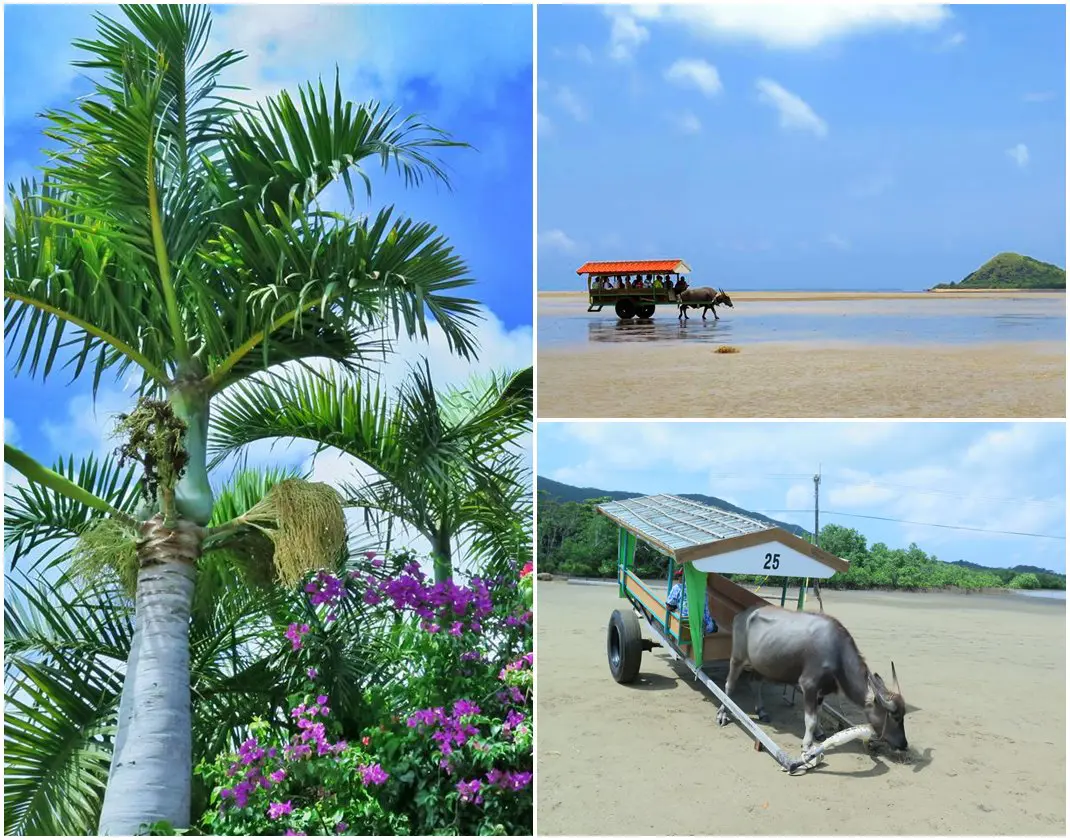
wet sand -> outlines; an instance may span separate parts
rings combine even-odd
[[[911,748],[905,759],[880,751],[871,756],[859,742],[829,752],[823,765],[802,776],[788,777],[769,756],[754,751],[750,737],[736,724],[717,728],[715,701],[660,650],[644,654],[638,683],[621,687],[608,674],[604,632],[612,610],[626,606],[614,586],[555,583],[537,583],[537,826],[540,835],[797,835],[801,834],[872,835],[1065,835],[1066,802],[1065,602],[1006,595],[985,595],[824,592],[825,609],[844,622],[875,669],[884,672],[894,658],[909,710],[906,725]],[[803,729],[801,707],[783,704],[780,688],[768,688],[766,705],[773,719],[765,728],[788,752],[798,753]],[[735,697],[748,712],[753,710],[752,691],[742,683]]]
[[[538,413],[540,418],[625,417],[889,417],[1065,417],[1065,343],[1048,341],[948,346],[880,345],[805,341],[749,344],[734,354],[717,354],[715,346],[695,344],[619,344],[538,350]]]

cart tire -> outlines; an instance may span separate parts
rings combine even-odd
[[[656,308],[654,304],[646,304],[638,307],[638,317],[644,319],[649,319],[654,315]]]
[[[615,307],[615,311],[618,317],[623,320],[631,319],[636,313],[636,306],[634,300],[627,298],[616,301]]]
[[[631,610],[616,610],[612,613],[607,632],[607,652],[611,674],[618,683],[625,684],[633,682],[638,675],[642,656],[642,635],[638,619]]]

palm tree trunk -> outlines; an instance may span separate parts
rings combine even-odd
[[[452,552],[450,535],[440,532],[434,541],[432,554],[435,582],[442,583],[452,578]]]
[[[134,835],[156,822],[165,821],[175,828],[189,827],[192,754],[189,660],[189,621],[193,599],[196,568],[205,533],[201,526],[181,518],[172,529],[165,527],[161,513],[143,524],[139,552],[140,567],[136,598],[135,633],[131,648],[136,653],[128,663],[120,709],[120,725],[99,824],[100,835]]]

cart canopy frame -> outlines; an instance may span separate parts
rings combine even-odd
[[[599,504],[595,510],[618,525],[618,580],[620,596],[631,600],[629,588],[637,543],[641,540],[670,559],[669,586],[676,566],[682,566],[688,601],[688,621],[694,662],[700,668],[703,661],[705,595],[708,573],[761,575],[784,578],[782,606],[786,597],[787,577],[824,579],[849,569],[848,563],[778,526],[737,513],[673,495],[659,494]],[[803,608],[805,585],[800,589],[798,610]]]

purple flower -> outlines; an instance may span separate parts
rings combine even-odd
[[[476,715],[480,713],[480,708],[476,704],[464,699],[460,699],[455,702],[453,708],[453,713],[455,717],[462,717],[470,715]]]
[[[310,680],[315,680],[318,676],[318,672],[315,667],[311,667],[307,669],[307,675]]]
[[[348,824],[344,822],[339,822],[335,825],[334,830],[335,834],[341,834],[345,832],[348,828]]]
[[[325,695],[319,695],[316,699],[316,703],[321,706],[325,705],[328,701],[328,697]]]
[[[513,729],[523,723],[526,719],[523,714],[515,710],[511,709],[507,714],[503,726],[503,730],[508,731]]]
[[[381,558],[373,557],[371,559],[371,565],[376,568],[381,568],[383,565],[383,561]]]
[[[270,779],[276,783],[280,783],[285,779],[286,773],[284,769],[280,769],[273,771],[270,775]]]
[[[299,625],[295,623],[291,623],[285,633],[286,638],[290,640],[292,644],[292,649],[295,651],[301,648],[303,635],[308,633],[310,629],[308,624],[303,624]]]
[[[358,769],[365,785],[380,785],[386,782],[390,775],[384,771],[380,764],[376,763],[371,765],[360,765]]]
[[[305,832],[297,831],[291,828],[290,828],[285,832],[285,836],[307,836]]]
[[[374,551],[366,551],[365,554],[365,558],[369,560],[374,560],[378,554]]]
[[[475,804],[482,804],[483,798],[479,793],[481,787],[481,783],[479,779],[473,779],[469,781],[461,781],[456,784],[456,789],[460,794],[460,798],[462,802],[471,802]]]
[[[528,772],[515,772],[511,774],[511,782],[510,789],[516,791],[526,788],[532,782],[532,773]]]
[[[382,599],[373,591],[369,589],[364,592],[363,599],[365,603],[370,606],[374,606],[380,603]]]

